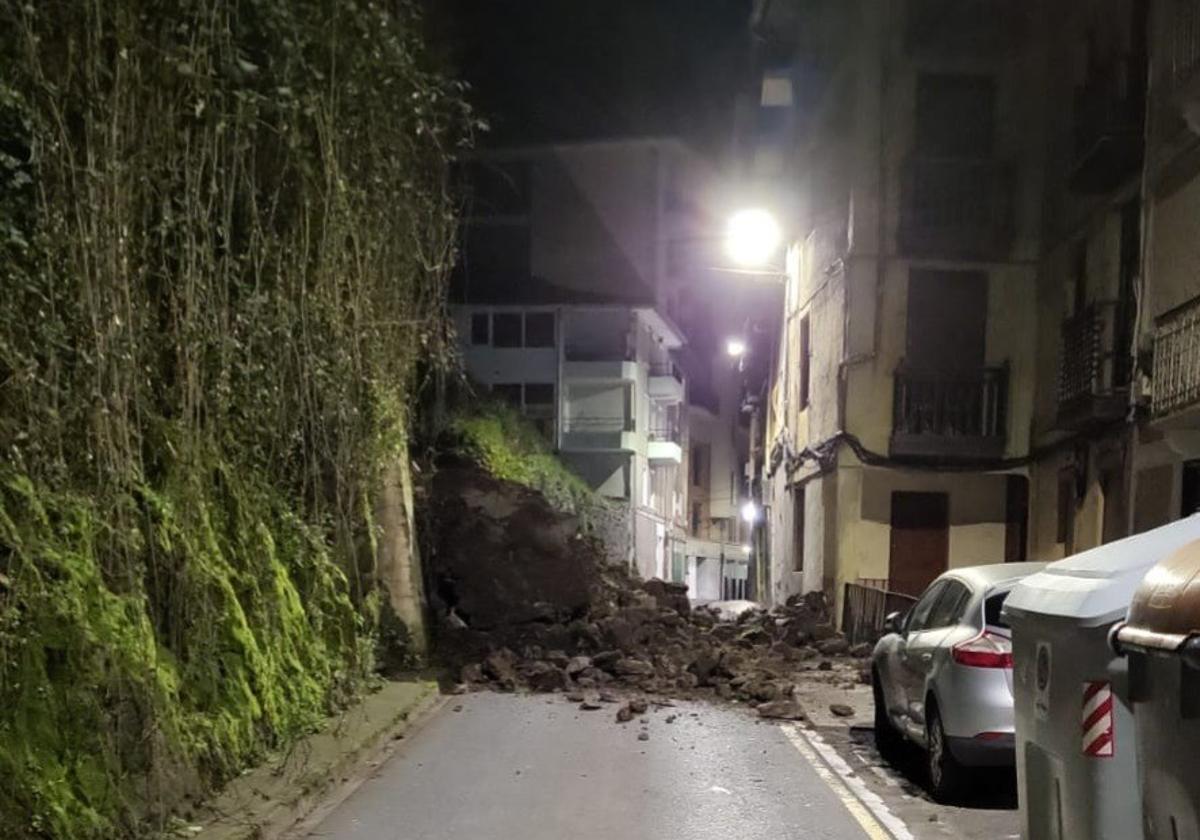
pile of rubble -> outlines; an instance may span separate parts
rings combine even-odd
[[[869,646],[852,647],[832,625],[824,593],[811,593],[770,611],[750,607],[731,619],[712,607],[690,608],[685,585],[654,580],[642,582],[606,558],[603,548],[578,531],[577,522],[547,507],[541,497],[483,476],[458,473],[446,478],[434,559],[436,597],[445,617],[437,637],[439,656],[459,676],[463,690],[491,689],[567,693],[588,710],[632,692],[651,701],[704,695],[754,705],[762,717],[799,719],[804,713],[793,699],[798,672],[826,670],[831,678],[857,680],[858,667],[834,666],[839,658],[867,656]],[[630,717],[641,714],[626,703],[619,714]]]

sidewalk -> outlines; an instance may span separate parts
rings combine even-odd
[[[204,805],[199,822],[201,829],[189,834],[202,840],[267,840],[279,837],[325,799],[332,789],[352,776],[355,768],[373,757],[441,702],[435,682],[412,682],[390,682],[341,715],[328,721],[325,729],[299,741],[285,755],[277,757],[232,781],[218,796]]]

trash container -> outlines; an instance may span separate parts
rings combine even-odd
[[[1136,726],[1144,833],[1147,840],[1200,840],[1200,625],[1200,542],[1191,542],[1151,569],[1136,592],[1126,623],[1120,624],[1113,635],[1116,652],[1129,658],[1129,690]]]
[[[1107,638],[1113,625],[1124,618],[1134,593],[1148,569],[1180,547],[1200,537],[1200,516],[1191,518],[1068,557],[1021,581],[1009,596],[1003,609],[1013,634],[1016,753],[1023,840],[1137,840],[1142,837],[1133,718],[1125,700],[1124,661],[1114,655]]]

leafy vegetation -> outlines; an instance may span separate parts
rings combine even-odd
[[[541,492],[553,506],[565,512],[578,514],[585,520],[606,503],[583,480],[559,460],[540,431],[515,409],[502,403],[491,402],[461,410],[449,423],[458,453],[478,463],[494,476],[526,486]]]
[[[448,359],[443,287],[453,248],[454,208],[446,164],[469,139],[474,121],[458,87],[428,68],[415,15],[406,0],[116,0],[106,3],[0,1],[0,473],[0,837],[69,839],[135,836],[161,823],[182,794],[203,791],[306,730],[356,691],[370,670],[379,599],[373,588],[372,492],[383,466],[404,453],[418,360]]]

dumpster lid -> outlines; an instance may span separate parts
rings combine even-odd
[[[1008,597],[1004,609],[1006,616],[1022,618],[1026,615],[1045,615],[1075,619],[1085,625],[1099,626],[1123,618],[1138,585],[1148,569],[1186,544],[1200,539],[1200,513],[1176,522],[1080,553],[1049,565],[1046,569],[1021,581]]]
[[[1171,651],[1180,650],[1190,637],[1200,633],[1200,541],[1193,541],[1179,549],[1150,569],[1135,593],[1126,623],[1118,632],[1119,642],[1140,647]]]

